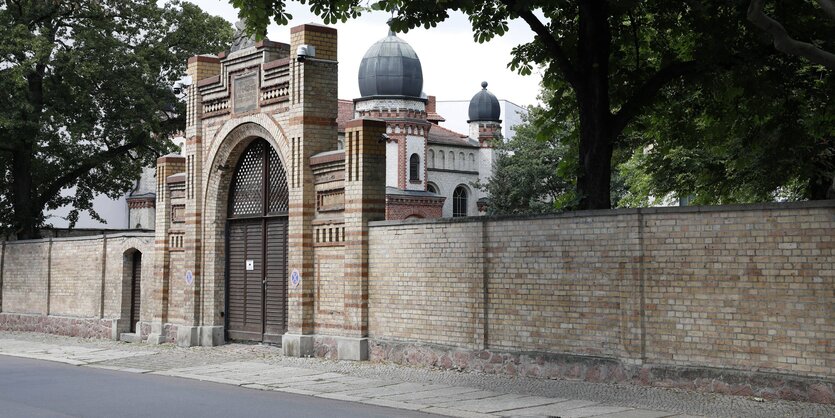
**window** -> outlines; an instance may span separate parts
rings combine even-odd
[[[410,158],[409,169],[409,177],[410,181],[415,182],[420,182],[420,177],[419,173],[420,165],[419,157],[417,153],[413,153]]]
[[[455,163],[455,152],[453,151],[451,151],[447,154],[449,154],[449,160],[450,158],[448,169],[452,169],[453,170],[456,168]]]
[[[428,168],[434,168],[435,166],[435,155],[434,151],[430,149],[427,154],[428,159],[427,164],[428,164]]]
[[[459,152],[459,169],[464,171],[466,162],[465,160],[465,157],[463,152]]]
[[[427,183],[427,192],[438,194],[438,190],[436,186],[435,185],[431,183]]]
[[[467,216],[467,189],[463,185],[459,185],[454,191],[453,196],[453,217],[462,217]]]

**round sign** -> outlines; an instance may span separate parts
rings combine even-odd
[[[191,270],[187,270],[185,274],[185,282],[189,285],[191,285],[193,282],[193,274]]]
[[[300,284],[301,278],[299,271],[297,269],[293,269],[293,270],[290,277],[290,282],[292,287],[294,288],[296,287]]]

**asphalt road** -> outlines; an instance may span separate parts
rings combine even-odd
[[[80,367],[43,361],[0,356],[0,417],[276,417],[323,417],[327,418],[358,417],[435,417],[429,414],[278,392],[270,392],[212,383],[152,375],[127,373],[87,367]]]

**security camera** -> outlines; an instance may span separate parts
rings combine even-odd
[[[307,58],[311,58],[315,57],[316,53],[315,46],[305,44],[298,46],[296,52],[298,61],[302,62]]]
[[[175,82],[173,89],[174,93],[178,95],[184,93],[187,88],[192,84],[192,80],[190,76],[184,76],[179,80]]]

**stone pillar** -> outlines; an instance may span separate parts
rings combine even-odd
[[[197,89],[198,81],[218,75],[221,69],[221,64],[218,58],[210,56],[196,56],[189,59],[186,73],[193,79],[187,93],[187,121],[185,133],[186,141],[184,146],[186,182],[185,197],[185,228],[184,247],[186,264],[184,269],[191,273],[192,281],[183,295],[183,300],[177,301],[183,307],[184,317],[177,329],[177,344],[181,346],[208,345],[218,345],[223,343],[222,327],[210,327],[204,330],[200,327],[201,293],[203,281],[202,266],[203,257],[202,228],[203,187],[202,182],[203,149],[202,138],[202,115],[203,111],[202,98]]]
[[[151,310],[149,314],[147,310],[141,314],[141,320],[150,320],[151,326],[148,342],[157,344],[165,341],[164,325],[168,320],[170,252],[168,235],[171,224],[171,201],[166,182],[168,176],[185,171],[185,158],[178,155],[167,155],[157,159],[156,220],[154,255],[154,272],[152,284],[151,300],[142,300],[142,306],[149,306]]]
[[[288,246],[288,274],[297,269],[302,279],[296,287],[288,286],[288,330],[281,340],[285,355],[292,356],[313,355],[314,310],[313,249],[314,241],[312,222],[315,210],[315,200],[314,177],[309,162],[311,156],[320,152],[336,148],[338,134],[336,125],[338,88],[336,55],[337,41],[337,30],[319,25],[306,24],[291,28],[290,67],[290,89],[289,120],[286,132],[289,139],[291,152],[288,176],[290,195]],[[302,57],[297,56],[296,52],[301,45],[313,46],[316,52]]]
[[[386,150],[383,135],[386,130],[386,124],[383,120],[361,119],[351,121],[346,124],[345,142],[345,207],[344,218],[345,232],[344,267],[344,313],[343,336],[337,338],[338,359],[357,360],[368,360],[368,222],[385,219]]]

